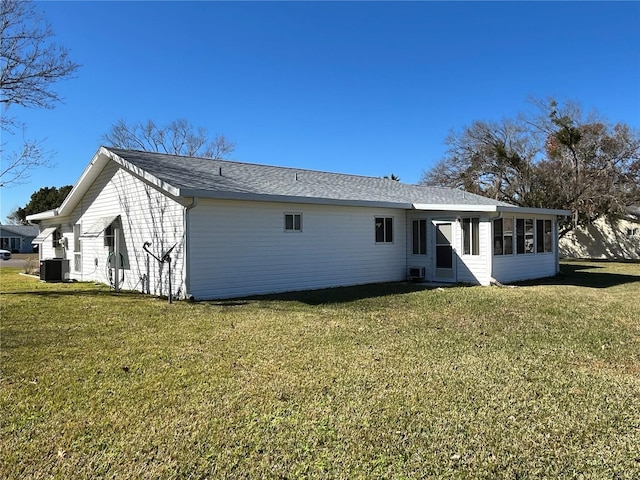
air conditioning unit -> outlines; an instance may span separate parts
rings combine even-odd
[[[425,277],[425,267],[409,267],[408,270],[407,276],[409,281],[424,281]]]

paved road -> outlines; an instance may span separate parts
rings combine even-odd
[[[25,258],[15,257],[13,257],[9,260],[0,260],[0,268],[3,267],[16,267],[23,268],[25,264]]]

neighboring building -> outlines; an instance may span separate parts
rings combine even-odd
[[[566,257],[588,259],[629,260],[640,260],[640,207],[634,206],[627,208],[626,215],[619,217],[608,216],[599,218],[590,225],[577,228],[565,235],[560,241],[560,250],[561,256]]]
[[[553,276],[558,272],[557,215],[569,215],[569,211],[518,207],[455,189],[409,185],[387,179],[114,149],[101,147],[59,209],[28,216],[29,221],[40,223],[39,242],[41,259],[58,257],[69,263],[63,269],[65,278],[108,283],[120,288],[166,296],[171,281],[172,293],[180,298],[210,299],[381,282],[402,281],[411,278],[427,281],[489,285],[494,279],[505,282]],[[171,264],[159,261],[170,257]]]
[[[0,249],[7,250],[13,253],[34,253],[32,242],[39,232],[38,226],[34,225],[0,225]]]

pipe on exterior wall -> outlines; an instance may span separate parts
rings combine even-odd
[[[183,228],[184,262],[184,266],[183,270],[184,274],[185,296],[186,299],[194,299],[190,292],[190,239],[191,235],[189,234],[190,226],[190,211],[198,205],[198,197],[193,197],[191,203],[185,206],[183,216]]]

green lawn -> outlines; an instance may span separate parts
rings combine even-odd
[[[162,478],[578,478],[591,479],[640,478],[640,264],[565,262],[561,277],[515,288],[479,287],[424,288],[417,285],[394,284],[332,290],[228,302],[174,303],[135,294],[115,294],[92,284],[45,284],[7,268],[0,268],[1,357],[0,400],[0,479]]]

